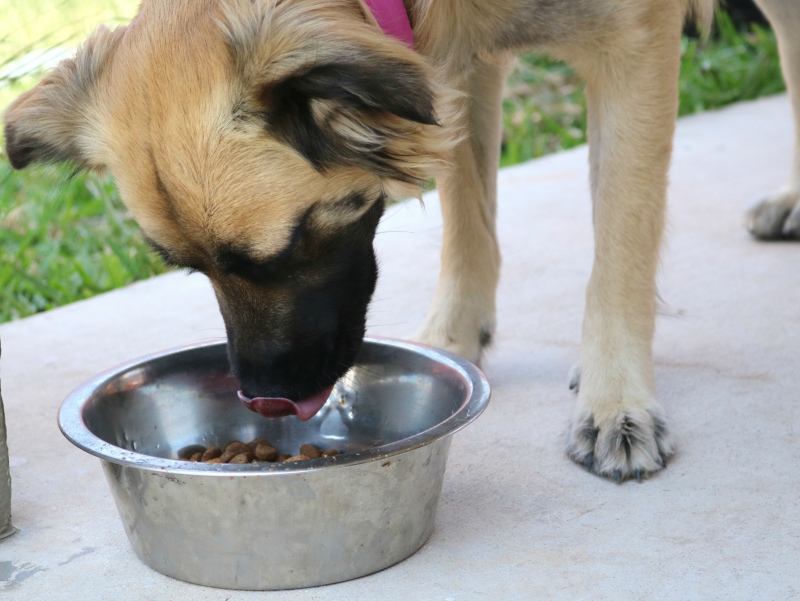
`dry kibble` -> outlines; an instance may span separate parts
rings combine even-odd
[[[339,450],[333,449],[324,450],[312,444],[303,444],[297,455],[282,454],[264,438],[257,438],[250,442],[233,441],[226,446],[224,450],[218,446],[214,446],[207,449],[201,445],[192,445],[179,454],[179,458],[186,461],[201,462],[208,464],[240,464],[266,462],[291,462],[302,461],[324,457],[333,457],[339,454]]]
[[[202,455],[202,461],[207,461],[218,458],[222,455],[222,451],[220,447],[214,446],[204,451]]]
[[[250,463],[253,459],[253,455],[249,450],[238,454],[231,459],[229,463],[234,464],[243,464]]]
[[[235,441],[228,444],[225,449],[225,453],[233,452],[234,456],[245,452],[249,450],[247,445],[239,441]]]
[[[300,456],[304,456],[310,459],[315,459],[321,457],[322,453],[319,448],[311,444],[305,444],[300,447]]]
[[[198,445],[193,445],[181,451],[179,455],[179,459],[189,461],[191,461],[192,456],[199,452],[202,454],[206,449],[202,446]]]
[[[254,454],[255,458],[260,461],[264,461],[273,462],[277,460],[279,456],[279,452],[273,447],[265,444],[261,444],[256,447]]]
[[[257,438],[247,444],[251,451],[255,452],[257,447],[263,445],[270,447],[274,447],[271,442],[263,438]]]
[[[239,454],[235,452],[226,450],[220,457],[221,462],[224,463],[229,463],[230,461],[234,457]]]

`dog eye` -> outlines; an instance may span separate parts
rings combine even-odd
[[[265,261],[259,260],[242,251],[230,249],[226,249],[216,253],[215,262],[219,270],[225,273],[239,276],[245,279],[252,280],[265,279],[275,275],[280,269],[281,265],[285,263],[286,253],[281,253],[275,257]]]
[[[307,228],[308,214],[305,214],[293,228],[289,242],[280,252],[267,259],[254,256],[245,249],[231,245],[224,245],[218,248],[214,256],[214,261],[218,269],[223,272],[239,276],[249,280],[265,280],[275,277],[303,255],[305,246],[304,242],[307,237]]]
[[[144,237],[155,253],[157,253],[165,264],[172,267],[187,270],[191,273],[202,271],[199,265],[194,262],[183,259],[177,256],[148,237]]]

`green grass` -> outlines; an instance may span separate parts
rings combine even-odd
[[[0,322],[29,315],[92,296],[165,271],[163,264],[144,243],[136,225],[125,210],[110,179],[92,174],[73,174],[68,167],[39,167],[15,173],[0,153]],[[100,23],[113,25],[128,20],[134,13],[139,0],[27,0],[1,2],[0,7],[0,71],[37,50],[74,47]],[[0,78],[0,111],[21,92],[33,85],[42,73],[33,70],[21,76]]]
[[[100,23],[112,25],[128,21],[135,13],[140,0],[3,0],[0,4],[0,72],[4,66],[21,59],[34,51],[56,48],[71,48],[81,41]],[[36,72],[28,76],[9,81],[0,79],[0,108],[4,107],[21,91],[31,86],[35,82]]]
[[[146,246],[136,226],[126,212],[110,179],[92,174],[72,175],[67,168],[37,168],[14,173],[0,154],[0,322],[18,318],[78,300],[163,272],[166,268]],[[504,148],[501,165],[510,165],[584,143],[586,119],[581,81],[569,67],[532,55],[521,56],[509,77],[504,103]],[[783,91],[774,34],[758,27],[746,32],[737,31],[725,13],[719,14],[715,33],[702,50],[694,39],[683,39],[680,90],[680,115],[716,108],[738,101]],[[22,0],[0,4],[0,67],[33,49],[69,45],[84,36],[99,21],[111,22],[132,13],[138,0]],[[0,109],[35,79],[33,75],[14,82],[0,82]]]
[[[679,91],[680,105],[679,114],[684,115],[720,107],[736,102],[775,94],[786,90],[781,74],[777,43],[774,32],[756,25],[747,32],[738,32],[727,12],[719,11],[716,20],[716,35],[708,41],[705,48],[700,50],[696,39],[683,38],[681,73]]]
[[[22,175],[13,173],[7,163],[0,163],[0,246],[2,253],[0,265],[0,316],[5,320],[18,318],[92,296],[165,271],[164,266],[142,239],[135,224],[122,205],[112,182],[107,178],[84,174],[71,177],[66,168],[36,168]]]
[[[558,63],[541,56],[531,54],[519,57],[509,75],[503,105],[503,149],[500,166],[509,166],[557,151],[573,147],[585,143],[586,115],[582,81],[571,68],[562,63]]]

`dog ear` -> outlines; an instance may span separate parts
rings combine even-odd
[[[258,99],[269,130],[280,139],[292,146],[321,172],[337,164],[359,167],[380,177],[419,186],[435,170],[430,164],[443,161],[444,155],[452,144],[452,135],[439,124],[436,107],[439,100],[427,69],[422,65],[363,52],[358,57],[329,61],[261,86]]]
[[[94,120],[90,118],[96,85],[122,35],[124,28],[112,30],[100,26],[78,50],[74,57],[61,61],[37,86],[23,94],[10,105],[4,116],[4,135],[6,143],[6,152],[13,168],[21,169],[34,162],[52,163],[70,160],[80,168],[96,166],[90,155],[91,126]]]

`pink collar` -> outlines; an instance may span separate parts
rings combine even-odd
[[[414,35],[410,23],[408,15],[402,0],[365,0],[366,5],[369,7],[378,23],[385,33],[396,38],[412,49],[414,48]]]

